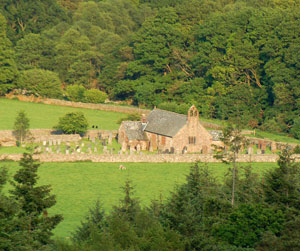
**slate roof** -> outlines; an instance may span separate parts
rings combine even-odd
[[[140,140],[147,140],[147,139],[146,135],[145,135],[143,130],[145,125],[141,124],[143,123],[139,121],[123,121],[122,124],[124,127],[126,136],[128,137],[128,140],[135,140],[133,139]]]
[[[213,142],[214,141],[220,141],[220,139],[223,135],[223,132],[219,130],[209,130],[208,132],[211,134]]]
[[[154,109],[156,110],[151,111],[149,115],[147,117],[147,121],[148,123],[145,128],[144,131],[161,135],[171,137],[175,136],[180,129],[187,123],[187,116],[185,115],[179,114],[172,112],[167,111],[158,109]]]

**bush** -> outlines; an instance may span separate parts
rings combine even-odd
[[[190,106],[189,104],[181,103],[183,104],[178,104],[175,102],[165,102],[158,105],[158,108],[165,110],[174,112],[186,115]]]
[[[300,118],[298,118],[294,120],[294,122],[293,126],[291,130],[292,135],[297,139],[300,139]]]
[[[83,101],[86,90],[82,85],[69,85],[71,86],[67,86],[66,91],[67,98],[71,101],[73,101],[78,102]]]
[[[84,93],[84,101],[88,103],[104,103],[107,97],[107,94],[97,89],[89,89],[91,90],[86,90]]]
[[[24,90],[26,90],[37,96],[40,96],[52,98],[58,98],[62,96],[61,82],[58,76],[58,74],[51,71],[39,69],[33,69],[29,70],[26,70],[21,72],[20,77],[18,83],[18,87]]]
[[[119,124],[121,124],[123,120],[124,121],[140,121],[141,119],[141,115],[137,113],[132,113],[130,114],[129,114],[125,117],[121,118],[116,122]]]
[[[58,125],[54,126],[54,129],[59,130],[67,134],[85,134],[88,128],[88,122],[83,113],[81,112],[72,112],[64,115],[63,117],[59,118],[59,122]]]

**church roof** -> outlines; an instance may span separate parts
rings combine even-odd
[[[144,130],[144,131],[148,132],[165,136],[171,137],[175,136],[178,132],[187,122],[187,116],[185,115],[179,114],[172,112],[167,111],[158,109],[154,109],[156,110],[151,111],[149,115],[147,117],[147,122],[148,122]]]
[[[123,121],[122,124],[124,127],[126,136],[128,137],[128,140],[147,140],[147,139],[146,135],[145,135],[143,130],[145,125],[142,122],[138,121]]]

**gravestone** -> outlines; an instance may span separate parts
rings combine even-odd
[[[49,151],[49,147],[46,147],[45,150],[47,154]]]
[[[46,146],[47,145],[47,141],[43,141],[43,146]]]
[[[70,151],[68,150],[70,149],[66,149],[65,153],[68,155]]]
[[[275,142],[272,142],[271,145],[271,150],[273,153],[277,151],[277,146]]]
[[[57,144],[56,140],[53,140],[53,145],[56,146],[56,142]]]
[[[171,147],[170,150],[170,154],[174,154],[175,152],[175,151],[174,147]]]
[[[252,155],[253,153],[253,147],[248,147],[248,151],[247,149],[248,154]]]
[[[85,145],[82,141],[81,146],[82,147],[86,146]]]
[[[76,149],[77,153],[80,153],[81,151],[80,147],[79,147]]]
[[[52,140],[49,140],[49,146],[52,146]]]
[[[204,154],[208,154],[208,148],[205,144],[202,148],[202,153]]]
[[[140,145],[137,145],[136,149],[138,153],[142,150],[141,149]]]
[[[58,145],[61,145],[61,139],[58,139],[57,142]]]

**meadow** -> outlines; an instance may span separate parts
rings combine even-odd
[[[125,183],[126,179],[130,179],[135,188],[135,196],[140,199],[142,206],[148,206],[152,200],[161,198],[166,200],[175,186],[184,182],[186,176],[189,172],[190,164],[186,163],[125,163],[127,170],[119,170],[120,163],[103,163],[78,162],[74,163],[44,163],[39,167],[40,184],[51,184],[53,189],[52,193],[56,195],[57,203],[49,212],[62,214],[64,218],[63,222],[59,224],[54,233],[57,238],[67,238],[88,212],[88,208],[94,205],[98,198],[103,204],[105,211],[109,212],[113,205],[118,205],[119,201],[122,196],[122,187]],[[209,163],[208,167],[216,178],[221,181],[228,170],[228,166],[221,163]],[[252,167],[255,172],[262,174],[269,169],[276,166],[276,163],[253,163]],[[0,166],[8,166],[11,177],[18,168],[18,162],[1,162]]]
[[[30,120],[30,129],[50,129],[58,123],[58,119],[62,116],[68,112],[76,112],[78,111],[83,112],[87,119],[91,130],[92,125],[97,125],[98,129],[109,130],[116,130],[119,128],[119,124],[117,122],[121,117],[126,117],[126,114],[122,113],[112,112],[97,110],[78,108],[66,107],[62,106],[50,105],[35,103],[26,102],[15,100],[0,98],[0,130],[6,130],[13,129],[14,122],[17,115],[20,110],[24,110]]]

